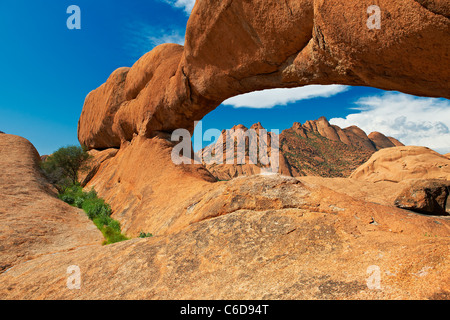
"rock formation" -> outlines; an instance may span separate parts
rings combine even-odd
[[[296,133],[305,138],[308,138],[308,132],[317,133],[323,137],[333,141],[340,142],[353,147],[371,151],[375,151],[385,148],[397,146],[402,146],[404,145],[393,137],[387,137],[381,133],[377,132],[371,132],[368,137],[365,132],[356,126],[349,126],[351,127],[341,129],[339,126],[331,125],[325,117],[321,117],[317,120],[304,122],[306,124],[294,123],[292,128]]]
[[[87,172],[81,171],[79,173],[79,180],[82,187],[86,186],[86,185],[95,175],[98,171],[102,163],[108,160],[116,155],[119,149],[110,148],[110,149],[101,150],[101,151],[95,149],[88,151],[90,158],[87,167],[88,168]]]
[[[202,165],[175,165],[171,159],[171,154],[174,143],[158,136],[151,139],[136,137],[132,142],[122,146],[115,156],[104,160],[100,165],[96,173],[86,186],[87,191],[93,187],[106,202],[110,204],[113,210],[113,218],[119,220],[124,231],[131,236],[137,236],[141,231],[160,234],[176,230],[181,226],[185,227],[192,221],[192,217],[186,214],[187,208],[198,201],[212,186],[216,180]],[[100,153],[94,155],[94,162],[100,162],[96,158]]]
[[[447,208],[448,188],[450,184],[450,159],[428,148],[409,146],[407,147],[398,147],[381,150],[377,152],[364,164],[354,171],[350,177],[352,180],[356,180],[375,183],[383,183],[385,190],[391,194],[389,202],[401,208],[427,214],[438,215],[446,215]]]
[[[404,4],[385,0],[381,3],[383,24],[381,29],[367,28],[367,5],[359,2],[342,4],[336,1],[289,0],[217,1],[206,0],[197,2],[187,25],[185,46],[164,44],[147,53],[130,68],[121,68],[113,72],[106,82],[87,96],[78,125],[79,142],[91,149],[121,148],[116,156],[103,164],[86,187],[92,187],[113,206],[115,218],[119,220],[128,232],[135,233],[141,228],[150,228],[147,232],[168,230],[172,220],[168,221],[165,212],[171,217],[174,210],[171,198],[186,202],[207,187],[214,178],[202,168],[176,168],[169,159],[172,146],[170,135],[176,129],[184,128],[192,132],[195,120],[199,120],[226,99],[235,95],[268,88],[295,87],[311,84],[334,84],[361,85],[401,91],[418,95],[448,97],[449,75],[441,65],[449,65],[449,40],[450,23],[446,16],[435,12],[446,12],[446,6],[406,0]],[[321,121],[307,124],[314,130],[314,124],[327,129],[322,133],[331,139],[341,139],[347,143],[377,150],[363,131],[355,127],[347,128],[343,133]],[[168,184],[176,176],[182,185],[192,187],[186,189]]]
[[[331,125],[324,116],[316,120],[307,122],[302,125],[296,121],[290,129],[283,130],[278,137],[280,146],[279,169],[280,174],[296,177],[310,175],[316,175],[324,177],[348,177],[355,169],[368,160],[375,151],[386,148],[404,145],[394,138],[387,137],[378,132],[373,132],[368,136],[360,129],[354,126],[342,129],[336,125]],[[260,163],[251,163],[249,157],[250,147],[248,134],[244,139],[243,135],[249,130],[245,126],[239,125],[232,128],[237,141],[246,142],[244,164],[237,164],[239,149],[235,145],[234,164],[227,163],[225,155],[227,134],[223,131],[219,141],[206,147],[200,151],[203,156],[220,152],[222,162],[204,163],[207,169],[219,180],[229,180],[238,176],[259,174],[262,168],[268,168]],[[260,122],[250,127],[257,132],[254,145],[265,139],[259,136],[259,130],[264,129]],[[268,156],[270,156],[271,137],[272,133],[268,132],[267,142],[268,146]],[[260,155],[260,150],[255,150],[255,156]],[[239,137],[237,133],[236,129],[241,129]]]
[[[378,150],[391,147],[400,146],[404,146],[403,143],[392,137],[387,137],[381,133],[379,132],[373,132],[368,135],[368,137],[372,142],[376,148]]]
[[[236,178],[232,181],[210,184],[208,189],[200,188],[190,201],[173,201],[174,214],[159,217],[167,222],[167,232],[147,239],[134,239],[106,246],[96,245],[80,247],[37,256],[25,263],[18,263],[0,275],[0,296],[5,299],[446,299],[450,295],[448,241],[450,234],[450,221],[440,217],[426,217],[390,206],[363,201],[311,182],[302,182],[294,178],[273,175]],[[6,155],[2,151],[0,159],[9,158],[13,171],[20,169],[27,179],[32,178],[31,163],[20,165],[17,161],[23,155],[16,152]],[[72,290],[67,287],[68,276],[67,267],[77,264],[81,273],[81,290]],[[61,224],[67,223],[58,208],[65,204],[47,202],[45,208],[59,215]],[[23,192],[18,195],[5,194],[7,201],[20,201],[28,196]],[[11,229],[20,228],[23,219],[10,219]],[[148,213],[158,220],[158,208],[147,207]],[[112,162],[118,157],[124,157],[120,150],[116,157],[109,159],[108,170],[114,170]],[[77,233],[77,229],[69,228],[64,235],[69,239]],[[52,237],[51,232],[42,234],[40,241],[50,241]],[[132,153],[136,156],[142,145],[136,145]],[[141,192],[142,188],[138,185],[129,192]],[[373,272],[379,275],[379,282],[373,281]],[[157,146],[145,145],[153,153]],[[11,243],[11,248],[21,247],[18,243]],[[8,208],[7,213],[21,214]],[[164,159],[164,155],[155,154],[156,158]],[[168,193],[165,201],[169,201],[172,195]],[[122,173],[125,168],[115,167]],[[153,145],[164,142],[152,141]],[[147,184],[154,188],[158,184]],[[149,143],[147,139],[139,143]]]
[[[418,180],[413,182],[409,185],[399,194],[394,203],[397,207],[426,214],[441,215],[449,215],[446,211],[447,204],[447,200],[449,196],[450,184],[450,180],[438,180]]]
[[[0,246],[0,273],[10,268],[41,256],[49,255],[68,251],[76,248],[102,243],[103,235],[87,217],[83,211],[70,206],[56,198],[56,194],[41,173],[39,167],[40,157],[33,145],[25,139],[14,135],[2,134],[0,138]]]
[[[216,142],[198,151],[196,154],[197,159],[201,159],[203,164],[213,176],[220,180],[229,180],[238,176],[259,174],[270,168],[270,162],[272,142],[272,137],[278,137],[272,132],[267,131],[259,122],[251,126],[250,131],[244,125],[237,125],[229,130],[223,130],[221,135]],[[279,157],[280,166],[278,172],[286,175],[290,175],[290,171],[282,154]],[[263,135],[261,130],[266,130]]]
[[[449,91],[450,75],[443,66],[450,65],[450,26],[448,6],[442,2],[405,0],[401,2],[384,0],[379,3],[382,25],[381,29],[370,29],[367,24],[369,17],[367,4],[357,1],[343,3],[339,1],[288,0],[218,1],[197,1],[187,25],[185,46],[170,44],[161,45],[145,55],[130,68],[121,68],[112,73],[106,83],[88,95],[79,122],[78,132],[80,142],[92,149],[118,148],[125,141],[131,141],[134,135],[151,137],[160,132],[170,132],[179,128],[193,129],[195,120],[199,120],[226,99],[235,95],[268,88],[293,87],[311,84],[339,84],[369,86],[419,95],[450,98]]]
[[[375,153],[367,162],[352,173],[351,178],[354,179],[373,182],[386,181],[398,182],[409,179],[439,179],[450,180],[450,160],[446,157],[426,147],[407,146],[385,149],[381,150]]]
[[[370,86],[426,96],[449,97],[450,74],[441,66],[450,65],[450,27],[448,6],[438,1],[380,1],[382,29],[367,28],[367,5],[359,1],[267,0],[203,0],[196,3],[187,26],[185,47],[173,44],[161,45],[145,55],[131,67],[117,69],[103,85],[88,95],[79,121],[78,134],[80,142],[90,148],[97,162],[86,188],[94,187],[113,208],[113,217],[120,221],[127,235],[135,236],[141,231],[154,233],[152,238],[131,240],[107,246],[95,245],[102,236],[80,211],[63,204],[40,187],[36,166],[38,156],[27,151],[11,152],[18,140],[1,149],[0,160],[9,171],[2,171],[0,191],[6,200],[0,203],[2,251],[6,247],[9,253],[1,256],[5,271],[0,276],[0,296],[4,299],[425,299],[450,299],[449,251],[450,221],[444,217],[424,216],[395,207],[390,200],[369,192],[409,177],[448,179],[448,159],[422,149],[400,147],[380,150],[372,158],[381,161],[371,161],[355,171],[351,179],[340,179],[327,188],[325,178],[299,179],[277,175],[244,177],[219,182],[201,165],[176,165],[170,160],[174,143],[169,140],[174,129],[185,128],[193,132],[194,123],[231,96],[260,89],[334,83]],[[365,134],[353,126],[343,133],[319,120],[326,138],[369,147]],[[82,273],[82,290],[68,290],[67,285],[67,266],[78,264]],[[379,270],[380,286],[374,288],[368,279],[375,270]],[[388,142],[375,136],[377,148]],[[394,172],[379,163],[390,164]],[[28,201],[30,206],[17,205]]]

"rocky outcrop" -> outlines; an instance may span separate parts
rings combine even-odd
[[[316,175],[324,177],[346,177],[369,158],[376,150],[403,145],[397,139],[389,138],[378,132],[371,133],[368,137],[360,128],[354,127],[342,129],[335,125],[331,125],[324,116],[316,120],[308,121],[303,124],[295,122],[291,128],[283,131],[278,137],[280,144],[279,167],[278,173],[296,177],[310,175]],[[234,146],[234,163],[227,163],[225,155],[227,136],[225,129],[218,141],[206,147],[198,153],[204,155],[211,155],[217,152],[221,154],[222,164],[215,161],[211,163],[203,162],[207,169],[219,180],[229,180],[238,176],[259,174],[262,168],[268,168],[259,162],[250,164],[249,154],[250,150],[249,135],[244,137],[248,130],[245,126],[239,125],[232,128],[229,132],[234,132],[233,136],[241,143],[245,141],[245,154],[238,154],[243,151]],[[250,127],[256,131],[254,145],[265,139],[259,135],[259,130],[264,129],[260,122]],[[274,134],[269,132],[267,137],[268,155],[270,157],[271,136]],[[243,164],[236,164],[240,155],[245,160]],[[255,151],[256,156],[261,154]]]
[[[404,4],[386,0],[380,5],[382,29],[371,29],[366,25],[369,17],[367,4],[356,1],[344,5],[339,1],[288,0],[218,1],[197,1],[187,25],[185,47],[172,44],[161,45],[145,55],[130,68],[120,68],[113,73],[105,84],[88,95],[79,121],[78,132],[80,143],[92,149],[118,148],[125,141],[131,141],[134,135],[151,137],[159,132],[170,132],[179,128],[193,129],[195,120],[199,120],[226,99],[235,95],[268,88],[293,87],[311,84],[339,84],[370,86],[425,96],[449,97],[450,76],[444,66],[450,64],[450,52],[448,8],[443,2],[436,2],[407,0]],[[357,138],[361,133],[353,132]]]
[[[293,178],[275,175],[236,178],[231,182],[214,183],[214,189],[202,193],[191,206],[184,209],[183,216],[192,221],[176,231],[146,239],[135,239],[111,245],[86,247],[56,255],[46,255],[17,266],[0,276],[0,295],[5,299],[259,299],[447,299],[450,291],[449,274],[448,237],[450,233],[450,223],[445,218],[420,216],[394,207],[365,202],[310,182],[306,184]],[[67,289],[67,267],[74,264],[80,267],[82,281],[80,290]],[[179,202],[180,209],[186,204]]]
[[[6,270],[38,257],[64,252],[85,246],[96,245],[101,245],[103,238],[102,234],[87,217],[84,212],[60,201],[41,173],[39,168],[40,156],[32,144],[24,138],[3,133],[0,137],[0,267],[0,273]]]
[[[384,200],[389,199],[387,202],[395,205],[400,208],[415,211],[421,213],[433,215],[447,215],[447,200],[449,192],[450,178],[450,159],[428,148],[409,146],[407,147],[398,147],[381,150],[377,152],[364,164],[354,171],[350,177],[353,180],[381,184],[385,193]]]
[[[392,137],[388,137],[388,138],[394,145],[395,146],[399,147],[400,146],[406,146],[398,140]]]
[[[115,71],[104,84],[87,96],[78,125],[79,142],[91,149],[121,148],[116,156],[104,162],[87,186],[92,187],[113,206],[115,216],[131,234],[141,231],[164,233],[171,229],[176,217],[167,221],[167,216],[182,216],[171,199],[178,199],[188,207],[195,202],[196,195],[206,191],[214,178],[204,170],[202,166],[178,168],[170,160],[171,147],[170,134],[176,129],[183,128],[193,131],[194,123],[231,96],[256,90],[280,87],[295,87],[310,84],[333,84],[364,85],[422,95],[448,97],[448,75],[441,66],[448,64],[449,55],[441,54],[449,50],[449,20],[414,1],[407,5],[390,2],[383,3],[383,28],[379,30],[367,28],[367,6],[361,3],[343,5],[334,1],[277,1],[273,0],[233,1],[207,1],[197,1],[187,26],[185,47],[169,43],[161,45],[145,55],[130,68],[121,68]],[[344,144],[366,148],[372,152],[377,149],[363,131],[355,127],[338,130],[322,119],[315,124],[329,139],[340,139]],[[293,175],[301,175],[300,169],[294,172],[288,162],[286,168]],[[168,184],[176,178],[182,187]],[[426,49],[433,46],[433,52]],[[322,161],[319,154],[316,161]]]
[[[302,180],[279,175],[240,177],[230,181],[215,182],[201,166],[173,166],[169,160],[171,145],[163,136],[150,139],[138,138],[102,162],[92,181],[114,203],[121,204],[124,210],[113,213],[129,230],[156,231],[153,238],[130,240],[106,246],[100,246],[102,236],[84,214],[49,195],[45,181],[36,169],[40,157],[26,140],[6,134],[7,140],[1,139],[0,163],[10,171],[1,171],[1,188],[0,216],[2,256],[2,261],[13,261],[0,276],[0,296],[4,299],[446,299],[450,295],[448,243],[450,221],[444,217],[422,216],[385,204],[365,200],[361,194],[364,184],[385,190],[385,185],[341,178],[336,184],[306,178]],[[78,265],[81,273],[81,289],[76,291],[68,288],[68,266]],[[373,272],[377,272],[379,282],[373,281]]]
[[[447,204],[447,200],[449,196],[450,188],[450,180],[419,180],[412,182],[399,194],[394,203],[397,207],[426,214],[437,215],[450,215],[446,212]]]
[[[392,137],[386,137],[386,136],[379,132],[373,132],[368,135],[368,139],[370,139],[377,150],[398,146],[404,146],[401,142],[396,139]]]
[[[317,133],[323,137],[333,141],[340,142],[353,147],[369,151],[373,151],[396,146],[403,146],[403,144],[394,138],[390,137],[387,137],[381,133],[377,132],[371,132],[368,137],[365,132],[356,126],[352,126],[341,129],[339,126],[331,125],[325,117],[321,117],[317,120],[307,121],[302,125],[298,122],[293,125],[292,129],[303,137],[308,138],[308,132]]]
[[[450,159],[426,147],[406,146],[408,147],[399,147],[383,149],[375,153],[368,161],[353,172],[350,177],[357,180],[376,182],[383,181],[387,181],[398,182],[409,179],[439,179],[450,180]]]
[[[98,158],[102,153],[93,154],[93,161],[100,163],[99,167],[96,173],[86,186],[85,190],[95,189],[100,197],[104,198],[111,206],[113,210],[113,218],[120,221],[123,230],[127,235],[135,237],[142,231],[157,234],[163,234],[177,230],[188,225],[192,222],[192,216],[187,214],[187,208],[194,204],[206,193],[212,188],[216,179],[201,164],[195,165],[175,165],[171,159],[174,143],[160,136],[150,139],[136,137],[132,142],[122,146],[115,156],[102,161]]]
[[[200,150],[196,154],[198,159],[201,157],[203,164],[213,176],[220,180],[230,180],[238,176],[259,174],[270,169],[270,162],[272,143],[272,137],[277,137],[274,132],[267,131],[259,122],[252,125],[249,129],[242,125],[236,125],[229,130],[223,130],[221,135],[216,142]],[[279,155],[279,166],[276,172],[287,175],[292,175],[282,154]]]

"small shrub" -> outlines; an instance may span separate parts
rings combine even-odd
[[[79,197],[77,197],[76,199],[75,197],[74,205],[79,208],[82,208],[83,202],[84,204],[84,199]]]
[[[146,238],[154,236],[150,233],[146,233],[141,231],[139,235],[139,238]]]
[[[110,218],[110,220],[108,224],[108,228],[109,227],[113,230],[120,233],[121,231],[120,223],[116,220]]]
[[[95,190],[92,187],[91,192],[90,190],[87,194],[86,192],[86,199],[94,199],[98,198],[98,196]]]
[[[119,232],[110,227],[107,227],[102,230],[102,232],[103,234],[106,239],[103,244],[110,244],[123,241],[126,240],[128,240],[128,238]]]
[[[88,199],[84,200],[82,207],[83,209],[91,220],[101,216],[106,216],[108,217],[112,214],[111,209],[109,205],[105,203],[103,199],[99,198],[94,198],[96,199]]]
[[[69,194],[64,194],[59,197],[62,201],[63,201],[71,205],[73,205],[75,201],[75,199],[73,195]]]
[[[94,189],[88,192],[84,192],[80,185],[76,184],[65,188],[62,194],[58,197],[65,202],[72,205],[83,209],[88,217],[91,219],[104,236],[105,240],[103,244],[109,244],[122,241],[129,239],[121,233],[121,228],[119,222],[111,218],[112,211],[110,205],[106,203],[103,199],[98,198],[97,194]]]

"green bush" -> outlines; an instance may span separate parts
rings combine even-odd
[[[112,211],[110,205],[106,203],[103,199],[98,198],[97,194],[94,189],[88,192],[84,192],[80,185],[76,184],[65,188],[59,196],[60,199],[69,204],[83,209],[87,215],[94,223],[104,236],[105,238],[104,244],[109,244],[125,240],[129,239],[121,233],[121,228],[119,222],[111,218]]]
[[[90,158],[86,148],[79,146],[68,146],[59,149],[47,158],[45,161],[41,162],[41,168],[48,181],[52,183],[57,189],[59,193],[63,193],[65,188],[76,185],[78,182],[78,175],[79,171],[87,171],[89,168],[87,160]]]
[[[93,199],[85,199],[82,206],[83,209],[91,220],[101,216],[106,216],[108,217],[112,214],[111,209],[109,205],[105,203],[103,199],[97,198]]]
[[[83,202],[84,204],[84,199],[82,198],[75,198],[74,203],[73,202],[74,206],[75,206],[79,208],[82,208]]]
[[[146,233],[141,231],[139,235],[139,238],[144,238],[151,237],[154,236],[150,233]]]
[[[105,244],[109,244],[119,242],[126,240],[128,240],[128,238],[119,232],[110,227],[107,227],[101,230],[103,234],[106,239],[104,243]]]
[[[64,195],[60,195],[59,198],[63,201],[71,205],[73,205],[75,202],[75,197],[73,195],[67,194],[62,194]]]

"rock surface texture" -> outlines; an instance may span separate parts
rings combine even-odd
[[[99,244],[103,241],[103,235],[87,217],[83,211],[70,206],[59,200],[54,192],[41,173],[39,167],[40,157],[33,145],[25,139],[14,135],[2,134],[0,140],[0,273],[10,268],[41,256],[56,254],[72,250],[76,248]]]
[[[449,253],[450,221],[440,217],[426,217],[390,206],[363,201],[312,182],[303,182],[291,177],[274,175],[236,178],[232,181],[214,183],[192,198],[190,206],[186,207],[184,202],[173,202],[179,206],[165,233],[148,239],[134,239],[106,246],[82,246],[54,254],[41,255],[24,263],[19,263],[0,275],[0,296],[4,299],[448,299],[450,292]],[[79,291],[67,288],[67,267],[76,264],[80,269],[82,282]],[[372,281],[374,271],[379,275],[379,281]],[[52,239],[48,234],[44,234],[42,240]],[[47,204],[46,210],[56,209]]]
[[[385,149],[376,152],[367,162],[352,173],[351,178],[358,180],[375,182],[386,181],[398,182],[409,179],[439,179],[450,180],[450,159],[426,147],[405,146],[400,147]]]
[[[263,0],[228,0],[220,1],[197,1],[187,25],[185,46],[164,43],[145,55],[130,68],[121,68],[115,71],[103,85],[88,95],[79,122],[78,132],[80,142],[90,148],[102,149],[119,147],[123,141],[131,141],[134,135],[151,137],[159,132],[170,132],[179,128],[194,129],[194,120],[200,120],[227,98],[247,92],[269,88],[294,87],[312,84],[338,84],[369,86],[425,96],[450,98],[449,90],[450,74],[445,66],[450,65],[450,10],[446,1],[384,0],[379,1],[381,29],[370,29],[367,23],[372,13],[367,13],[370,4],[363,1]]]
[[[395,201],[395,205],[400,208],[411,210],[426,214],[443,215],[449,215],[446,211],[448,196],[449,198],[450,180],[419,180],[413,182],[402,191]]]

